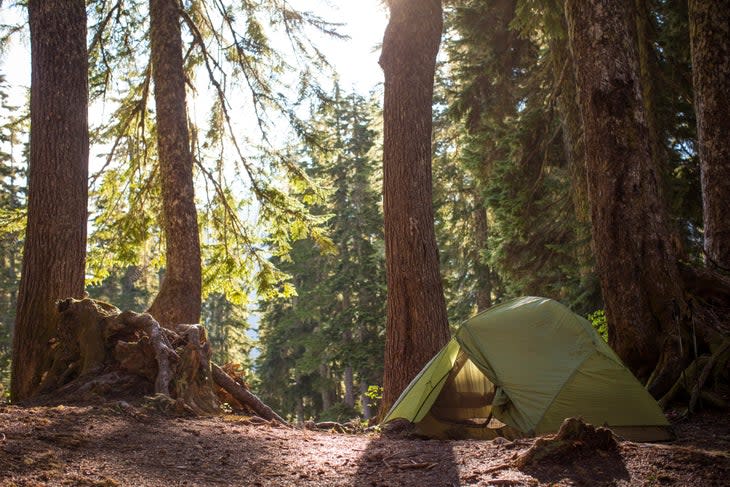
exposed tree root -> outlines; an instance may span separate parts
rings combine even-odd
[[[683,263],[680,268],[686,295],[684,303],[675,303],[675,325],[665,340],[659,361],[647,384],[647,388],[659,401],[660,405],[665,408],[673,401],[683,398],[687,400],[690,412],[695,411],[702,397],[708,397],[708,403],[723,407],[729,407],[716,393],[715,389],[730,386],[730,375],[728,371],[730,331],[730,278],[716,271]]]
[[[164,411],[180,414],[213,414],[221,411],[215,385],[219,385],[240,403],[265,419],[287,423],[253,394],[210,361],[211,351],[204,326],[194,324],[177,325],[174,330],[164,328],[148,313],[122,312],[112,305],[91,299],[76,300],[69,298],[58,303],[58,309],[61,314],[58,336],[51,344],[52,366],[43,377],[34,402],[93,402],[103,399],[143,399]]]
[[[721,408],[728,408],[730,405],[719,396],[715,390],[727,385],[730,380],[730,338],[724,340],[718,345],[711,346],[711,355],[703,355],[695,359],[683,372],[671,388],[658,402],[662,408],[666,408],[674,401],[681,397],[688,398],[688,412],[695,412],[700,401]]]

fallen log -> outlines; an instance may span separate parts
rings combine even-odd
[[[289,427],[289,423],[276,413],[268,406],[261,401],[258,397],[236,382],[216,364],[212,364],[213,379],[216,383],[230,394],[238,401],[244,405],[249,407],[261,417],[269,421],[273,420]]]

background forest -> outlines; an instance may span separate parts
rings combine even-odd
[[[323,36],[339,38],[343,28],[276,0],[253,0],[235,4],[192,0],[183,2],[182,35],[187,91],[208,106],[204,114],[188,112],[202,257],[202,323],[207,327],[217,363],[240,363],[251,389],[282,415],[300,419],[344,420],[356,415],[373,416],[383,378],[386,313],[385,254],[382,207],[382,92],[360,93],[343,88],[316,43]],[[453,0],[444,4],[445,27],[438,62],[434,101],[433,174],[436,235],[450,326],[454,327],[477,312],[512,297],[530,294],[555,298],[592,321],[605,334],[605,315],[592,247],[583,132],[562,1],[554,0]],[[165,240],[158,217],[161,211],[156,120],[151,91],[148,21],[138,0],[88,1],[90,103],[103,103],[107,117],[91,128],[91,142],[104,161],[89,175],[89,232],[86,280],[89,296],[140,312],[151,306],[165,272]],[[702,261],[702,207],[694,114],[687,2],[676,0],[636,2],[642,89],[672,228],[690,261]],[[29,121],[28,103],[8,97],[9,86],[0,78],[0,373],[6,391],[9,385],[10,353],[24,238]],[[2,43],[26,32],[23,24],[3,26]],[[237,97],[246,98],[246,113],[239,113]]]

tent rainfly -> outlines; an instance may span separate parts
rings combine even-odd
[[[498,436],[513,438],[555,433],[565,418],[578,417],[597,426],[608,426],[618,435],[634,441],[660,441],[674,438],[669,424],[656,402],[587,321],[556,301],[537,297],[523,297],[493,307],[466,321],[447,345],[428,363],[403,392],[384,419],[384,423],[400,418],[415,423],[418,433],[435,438],[474,438],[489,439]]]

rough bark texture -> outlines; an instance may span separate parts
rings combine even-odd
[[[139,314],[129,311],[122,312],[112,305],[90,299],[76,300],[70,298],[59,302],[57,310],[60,316],[58,333],[49,349],[54,364],[44,378],[40,392],[47,398],[56,402],[94,402],[101,398],[133,399],[152,394],[158,395],[157,402],[180,412],[209,413],[217,411],[218,403],[213,391],[209,347],[204,331],[194,330],[198,325],[181,325],[174,331],[165,329],[149,314]]]
[[[393,0],[388,3],[390,10],[390,20],[385,32],[380,64],[384,72],[384,209],[387,274],[387,327],[384,372],[384,389],[380,414],[386,411],[421,368],[450,339],[445,302],[439,270],[432,203],[431,146],[433,85],[436,55],[439,48],[442,26],[441,0]]]
[[[730,270],[730,219],[728,215],[730,203],[730,8],[725,0],[690,0],[689,5],[691,49],[695,108],[697,120],[699,154],[701,163],[701,179],[703,198],[704,247],[709,259],[726,271]]]
[[[686,312],[682,282],[673,248],[660,192],[660,176],[653,162],[639,72],[634,0],[568,0],[566,7],[570,43],[574,61],[579,100],[585,133],[586,159],[594,251],[609,323],[609,343],[640,379],[647,380],[657,364],[663,363],[661,376],[655,376],[650,387],[656,395],[666,392],[686,362],[687,347],[679,347],[678,321]]]
[[[275,421],[284,424],[288,423],[246,388],[240,385],[227,374],[218,366],[214,364],[212,366],[213,377],[218,385],[224,389],[240,403],[250,408],[261,417],[270,421]]]
[[[11,392],[13,400],[22,400],[33,394],[49,364],[48,343],[55,334],[58,321],[54,301],[69,296],[82,296],[84,286],[87,209],[88,145],[87,105],[88,101],[85,1],[80,0],[57,2],[31,0],[28,4],[31,38],[32,71],[31,80],[31,122],[28,206],[28,216],[14,333]]]
[[[573,227],[575,243],[573,247],[575,261],[579,266],[579,273],[581,281],[586,288],[597,291],[594,283],[595,267],[591,241],[590,205],[588,195],[585,153],[582,122],[577,99],[577,91],[573,61],[567,38],[551,40],[550,51],[552,58],[553,79],[555,80],[557,93],[555,104],[559,115],[565,159],[570,169],[573,210],[576,219]],[[567,23],[562,26],[567,30]]]
[[[476,300],[477,310],[480,312],[485,310],[492,306],[492,275],[490,267],[484,259],[483,254],[487,248],[488,242],[489,226],[487,218],[487,211],[482,202],[481,194],[476,194],[475,199],[476,203],[474,211],[475,246],[478,253],[476,257],[474,268],[477,282],[476,289]]]
[[[185,95],[185,75],[183,68],[179,7],[177,0],[150,0],[150,33],[156,114],[159,161],[163,203],[163,226],[166,243],[166,266],[164,278],[159,292],[149,310],[162,325],[168,327],[182,323],[198,323],[201,306],[201,270],[199,237],[194,196],[192,169],[193,164],[189,144]]]
[[[210,362],[211,350],[205,329],[200,325],[180,324],[171,329],[163,328],[149,313],[122,312],[111,304],[89,299],[78,300],[70,298],[58,302],[57,314],[61,315],[57,334],[51,341],[47,352],[53,361],[39,388],[40,395],[34,399],[34,403],[96,403],[111,399],[134,401],[143,399],[156,408],[177,414],[211,414],[220,412],[219,406],[222,399],[239,410],[252,411],[267,420],[287,423],[248,390],[237,375],[235,366],[226,366],[227,370]]]

